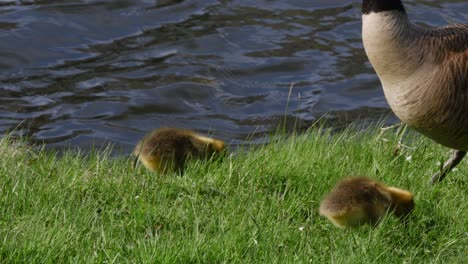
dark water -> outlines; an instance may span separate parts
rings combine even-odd
[[[261,135],[276,128],[286,113],[300,127],[307,127],[319,118],[324,117],[338,125],[360,118],[377,119],[390,112],[382,92],[378,80],[366,58],[361,42],[360,1],[336,0],[217,0],[148,0],[144,1],[116,0],[99,1],[85,0],[36,0],[10,1],[0,1],[0,133],[16,128],[18,134],[30,136],[34,142],[43,142],[52,147],[101,145],[111,142],[127,150],[145,133],[155,127],[164,126],[186,127],[213,134],[232,143],[246,143],[246,137],[254,132]],[[406,6],[413,21],[432,26],[468,21],[468,1],[413,1],[407,0]],[[290,83],[295,83],[287,106]]]

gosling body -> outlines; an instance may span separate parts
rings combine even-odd
[[[448,172],[460,162],[468,149],[468,24],[458,24],[437,28],[429,28],[416,25],[411,23],[400,0],[363,0],[363,18],[362,38],[366,53],[382,84],[385,96],[392,110],[400,120],[424,135],[444,146],[454,149],[453,157],[447,162],[441,172],[433,176],[433,182],[442,180]]]
[[[355,227],[366,224],[377,225],[380,219],[385,215],[387,211],[391,212],[398,217],[402,218],[410,214],[414,207],[414,202],[412,193],[408,191],[393,187],[389,187],[377,181],[364,177],[351,177],[340,181],[328,195],[321,201],[319,212],[337,226],[342,228],[347,227]]]
[[[191,158],[198,159],[206,159],[221,153],[225,148],[225,143],[221,140],[202,136],[191,130],[175,128],[161,128],[154,130],[145,136],[136,146],[133,152],[135,158],[134,167],[139,160],[147,169],[154,171],[158,171],[162,173],[171,172],[182,171],[185,166],[186,161]]]

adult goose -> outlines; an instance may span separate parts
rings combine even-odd
[[[411,23],[400,0],[363,0],[362,9],[362,38],[366,53],[382,84],[385,96],[391,108],[400,120],[424,135],[441,144],[454,150],[451,158],[444,164],[443,168],[432,177],[432,183],[441,181],[451,169],[455,167],[463,158],[468,150],[468,24],[457,24],[436,28],[423,27]]]

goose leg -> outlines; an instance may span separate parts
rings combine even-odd
[[[449,160],[445,163],[441,171],[433,175],[431,182],[433,184],[434,184],[443,180],[448,173],[449,172],[458,164],[460,163],[463,158],[466,154],[466,151],[454,150],[452,155]]]

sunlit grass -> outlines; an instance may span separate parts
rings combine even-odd
[[[437,170],[439,162],[449,156],[448,150],[420,136],[409,133],[402,138],[403,147],[395,152],[400,136],[391,130],[381,134],[378,127],[364,131],[351,129],[334,134],[318,129],[313,129],[304,134],[286,137],[267,145],[237,152],[224,160],[212,163],[192,162],[183,175],[160,175],[149,172],[142,167],[132,170],[128,157],[111,158],[108,151],[96,152],[87,155],[71,152],[58,156],[52,152],[31,149],[4,138],[0,143],[0,239],[0,261],[6,263],[54,263],[75,262],[86,263],[103,262],[126,263],[415,263],[463,263],[467,257],[467,207],[466,175],[468,168],[466,160],[440,184],[434,187],[429,185],[430,176]],[[416,208],[406,227],[390,216],[386,217],[377,228],[364,227],[351,230],[338,229],[318,214],[320,200],[340,178],[353,175],[362,175],[378,179],[388,184],[411,190],[415,194]]]

